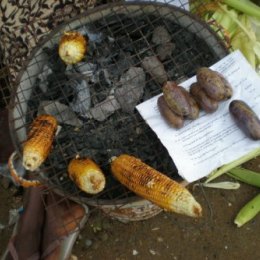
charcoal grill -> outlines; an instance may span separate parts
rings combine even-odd
[[[168,4],[139,2],[119,3],[99,7],[78,16],[67,23],[60,26],[46,37],[31,54],[19,75],[16,88],[12,94],[10,106],[10,126],[13,142],[18,152],[18,156],[21,157],[22,145],[26,139],[28,127],[39,112],[41,106],[44,101],[51,105],[57,102],[70,108],[75,99],[75,74],[81,73],[86,81],[90,92],[91,109],[113,95],[116,88],[121,87],[120,80],[124,74],[132,67],[141,68],[142,59],[151,56],[158,56],[157,49],[157,44],[152,42],[153,33],[159,25],[167,30],[174,45],[173,52],[162,61],[169,80],[180,81],[195,74],[196,69],[201,66],[209,66],[225,56],[228,52],[224,44],[208,26],[184,10]],[[127,111],[120,106],[112,108],[113,113],[104,116],[103,120],[87,117],[76,111],[78,125],[71,125],[63,118],[64,114],[56,107],[57,112],[56,116],[61,117],[61,130],[56,137],[53,149],[47,160],[41,167],[39,172],[33,172],[47,187],[81,203],[99,207],[111,216],[123,220],[135,220],[147,218],[158,213],[162,210],[147,201],[139,198],[117,182],[111,175],[109,168],[109,158],[124,153],[135,155],[145,162],[176,180],[182,181],[171,158],[157,137],[144,121],[135,109]],[[105,190],[97,195],[88,195],[80,191],[67,176],[67,164],[77,155],[90,157],[98,163],[106,174],[107,184]],[[66,67],[59,58],[57,52],[58,42],[64,31],[78,30],[89,38],[89,49],[84,61],[76,66]],[[161,85],[156,78],[145,71],[145,87],[138,104],[160,93]],[[118,106],[111,102],[110,106]]]

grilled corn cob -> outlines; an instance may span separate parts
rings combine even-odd
[[[45,160],[50,152],[57,128],[57,121],[53,116],[49,115],[39,115],[33,122],[30,128],[27,141],[25,143],[23,149],[23,166],[28,170],[33,171],[37,169]]]
[[[141,160],[129,155],[124,154],[117,157],[112,158],[111,167],[112,173],[116,179],[132,191],[166,210],[194,217],[198,217],[202,215],[202,209],[198,202],[194,198],[189,191],[178,183],[142,162]]]
[[[8,160],[8,164],[9,170],[13,180],[16,184],[21,186],[25,188],[32,187],[40,186],[42,185],[39,180],[30,180],[26,179],[18,173],[15,166],[14,167],[14,162],[17,156],[17,153],[15,152],[13,152],[9,158]]]
[[[100,192],[104,189],[105,185],[106,182],[105,177],[101,169],[100,168],[95,162],[88,158],[80,158],[76,157],[76,158],[71,160],[68,167],[68,174],[69,176],[81,190],[87,193],[91,194],[95,194]]]
[[[59,55],[62,60],[67,64],[74,64],[81,61],[84,57],[85,54],[87,50],[87,42],[84,36],[79,33],[80,32],[73,31],[71,32],[65,32],[61,38],[61,39],[59,43]]]

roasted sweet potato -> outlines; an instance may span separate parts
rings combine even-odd
[[[242,131],[249,137],[254,140],[259,140],[260,138],[260,121],[257,115],[256,114],[244,101],[240,100],[234,100],[230,103],[229,108],[229,110],[235,121]]]

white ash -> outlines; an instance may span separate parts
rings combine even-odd
[[[115,90],[115,96],[119,103],[123,111],[130,113],[135,109],[135,107],[138,103],[143,94],[145,85],[145,74],[143,69],[138,67],[131,67],[127,72],[122,75],[119,82],[122,86],[116,89]]]
[[[88,63],[84,62],[79,62],[81,63],[78,63],[73,66],[77,72],[78,72],[88,77],[89,77],[93,76],[95,72],[97,69],[97,65],[89,62]]]
[[[50,76],[53,72],[51,68],[47,65],[44,65],[42,72],[38,75],[39,82],[39,86],[42,92],[45,93],[47,92],[47,86],[48,88],[47,83],[49,81],[47,81],[49,74]]]
[[[70,78],[79,79],[84,79],[88,81],[88,82],[97,83],[98,81],[98,77],[99,71],[97,71],[97,65],[92,63],[81,62],[74,65],[69,65],[67,66],[65,74]]]
[[[138,67],[130,67],[121,77],[119,83],[123,85],[124,84],[128,84],[133,85],[135,86],[140,85],[144,86],[145,84],[145,73],[143,69],[144,68]]]
[[[157,53],[160,60],[163,61],[170,57],[171,56],[173,51],[175,48],[175,44],[171,42],[166,42],[168,43],[165,43],[161,45],[159,45],[156,49],[156,53]]]
[[[156,44],[163,44],[171,41],[171,37],[169,33],[165,28],[166,27],[160,26],[158,26],[154,29],[152,37],[152,42]]]
[[[164,26],[159,26],[155,28],[155,29],[152,36],[152,42],[160,46],[157,46],[156,51],[160,60],[163,61],[169,57],[172,53],[175,48],[175,44],[172,42],[171,41],[171,36]]]
[[[60,124],[65,124],[74,126],[79,127],[83,125],[82,121],[78,119],[78,118],[74,111],[68,106],[59,102],[60,101],[42,101],[39,106],[38,110],[38,114],[42,114],[44,113],[49,114],[54,116]]]
[[[86,25],[83,26],[79,29],[78,30],[81,34],[86,35],[90,43],[91,42],[98,43],[102,43],[103,39],[104,41],[105,36],[102,32],[98,32],[96,31],[94,26]]]
[[[115,92],[115,96],[119,103],[123,111],[130,113],[133,112],[133,111],[135,107],[138,103],[143,93],[143,88],[140,88],[133,85],[125,85],[121,87],[116,89]]]
[[[59,125],[58,124],[57,129],[55,135],[57,137],[62,129],[63,128]]]
[[[150,74],[152,78],[160,84],[162,84],[167,81],[167,74],[162,63],[160,61],[156,56],[148,56],[150,57],[145,57],[142,61],[142,67]]]
[[[78,80],[74,80],[74,82],[72,85],[75,90],[76,94],[76,95],[72,103],[70,104],[73,111],[79,113],[82,117],[86,117],[86,115],[91,105],[91,100],[89,87],[86,80],[82,79],[76,79]]]
[[[114,96],[110,95],[103,101],[97,104],[92,108],[89,110],[88,115],[91,118],[93,118],[98,121],[103,121],[105,120],[117,110],[120,108],[120,105]]]

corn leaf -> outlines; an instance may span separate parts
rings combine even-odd
[[[256,17],[260,19],[260,7],[252,2],[253,1],[247,0],[221,0],[218,2],[222,2],[235,9],[241,12],[250,16],[252,16]]]
[[[209,183],[210,182],[216,178],[220,176],[234,168],[254,158],[255,158],[260,155],[260,148],[257,148],[255,149],[244,156],[234,161],[215,170],[211,173],[210,174],[207,178],[205,182],[205,183]]]
[[[236,167],[232,169],[227,173],[230,177],[231,177],[235,179],[248,184],[251,185],[255,186],[260,188],[260,173],[255,172],[241,167]]]
[[[234,37],[232,36],[236,33],[238,26],[236,22],[237,18],[238,20],[238,15],[236,11],[232,10],[230,10],[228,11],[228,15],[220,8],[218,8],[211,17],[211,19],[213,19],[217,21],[229,34],[230,37]]]
[[[231,39],[231,44],[234,50],[235,50],[239,49],[247,59],[254,69],[256,68],[256,59],[255,54],[253,50],[254,46],[254,42],[250,41],[243,31],[238,31],[234,36],[232,40]]]

